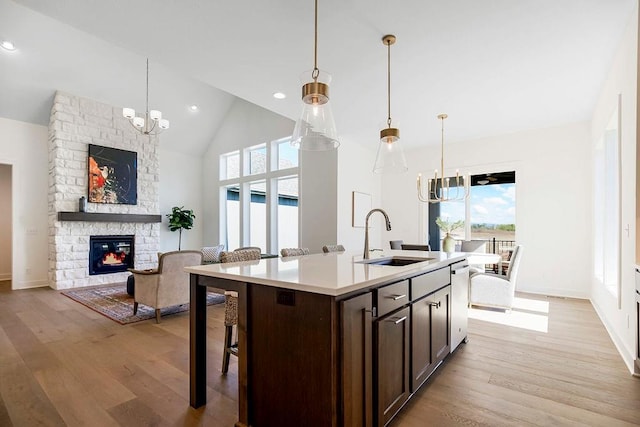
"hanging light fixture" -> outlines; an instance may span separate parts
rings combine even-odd
[[[123,116],[128,119],[133,126],[141,133],[147,135],[156,135],[164,130],[169,128],[169,121],[165,119],[162,119],[162,113],[157,110],[149,110],[149,61],[147,57],[146,64],[146,108],[144,117],[136,116],[135,110],[131,108],[123,108]]]
[[[435,203],[451,201],[463,201],[469,197],[469,178],[465,179],[461,177],[457,169],[453,184],[455,190],[451,189],[451,178],[444,177],[444,120],[449,116],[446,114],[441,114],[437,116],[441,121],[441,176],[438,175],[438,169],[435,170],[433,179],[428,179],[426,195],[423,186],[423,180],[421,174],[418,174],[417,181],[418,199],[423,202]]]
[[[300,117],[296,122],[292,136],[291,145],[301,150],[316,151],[324,151],[338,148],[340,144],[337,138],[337,133],[329,101],[329,85],[331,77],[328,73],[322,72],[317,68],[318,10],[318,0],[315,0],[315,10],[314,57],[314,67],[311,73],[312,82],[308,82],[308,71],[302,75],[303,86],[302,91],[303,110]]]
[[[390,46],[396,42],[396,37],[393,35],[386,35],[382,38],[383,44],[387,45],[388,55],[387,79],[388,109],[387,128],[380,130],[380,141],[373,170],[374,173],[402,173],[408,170],[405,157],[402,148],[399,144],[400,137],[398,128],[391,128],[392,122],[390,108],[390,103],[391,91],[390,86],[391,82],[390,71]]]

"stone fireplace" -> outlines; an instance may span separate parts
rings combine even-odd
[[[131,262],[134,268],[141,269],[156,267],[160,231],[158,175],[158,137],[139,134],[122,115],[120,108],[57,91],[53,104],[49,130],[49,285],[55,289],[63,289],[111,283],[124,282],[130,273],[120,266],[120,271],[107,271],[102,274],[90,274],[90,260],[91,236],[108,236],[118,240],[129,236],[135,244]],[[88,203],[86,213],[78,212],[78,202],[80,197],[88,195],[88,148],[89,144],[137,152],[137,180],[138,198],[136,205]]]

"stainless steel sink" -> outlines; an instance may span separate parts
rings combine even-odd
[[[395,266],[404,266],[425,261],[432,260],[436,258],[424,258],[396,256],[390,257],[357,261],[357,263],[368,264],[372,265]]]

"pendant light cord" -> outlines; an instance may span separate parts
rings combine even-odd
[[[388,118],[387,123],[389,128],[391,128],[392,118],[391,120],[390,105],[390,101],[391,91],[390,87],[391,83],[390,74],[391,73],[390,68],[390,48],[391,44],[390,42],[386,42],[388,49],[388,82],[387,80],[388,86]]]
[[[312,72],[312,78],[316,81],[319,75],[319,70],[317,66],[317,61],[318,39],[318,0],[315,0],[314,21],[314,68]]]
[[[444,178],[445,174],[444,169],[444,123],[445,117],[442,117],[441,120],[441,174],[442,172],[441,179],[441,189],[444,189]]]
[[[146,111],[148,114],[149,110],[149,61],[147,57],[146,62]]]

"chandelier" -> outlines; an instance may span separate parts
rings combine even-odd
[[[322,72],[317,68],[318,12],[318,0],[315,0],[314,67],[311,73],[312,82],[308,82],[308,72],[304,73],[302,77],[303,84],[302,93],[303,109],[300,117],[296,122],[291,141],[292,146],[301,150],[316,151],[324,151],[336,149],[340,145],[329,101],[329,85],[331,77],[328,73]]]
[[[144,117],[138,116],[133,108],[123,108],[123,116],[129,120],[136,130],[145,135],[156,135],[164,130],[169,128],[169,121],[165,119],[162,119],[162,113],[157,110],[149,110],[149,61],[147,57],[146,64],[146,108]]]
[[[455,178],[444,177],[444,120],[449,116],[446,114],[441,114],[437,116],[441,121],[441,172],[442,174],[439,178],[437,169],[435,170],[433,179],[428,179],[427,183],[426,194],[423,185],[423,179],[421,174],[418,174],[417,181],[417,185],[418,197],[421,202],[435,203],[453,201],[463,201],[469,197],[469,179],[462,178],[457,169]],[[455,186],[455,189],[450,188]]]
[[[387,128],[380,130],[380,141],[373,170],[374,173],[402,173],[408,170],[405,157],[399,142],[400,137],[398,128],[391,127],[392,122],[390,108],[391,89],[390,54],[391,47],[396,41],[395,35],[385,35],[382,40],[388,51],[387,72],[387,87],[388,101],[387,105],[388,109]]]

